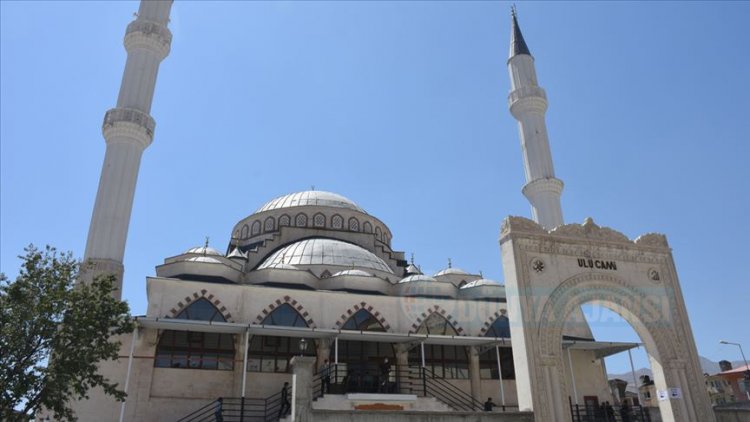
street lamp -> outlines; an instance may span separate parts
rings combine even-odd
[[[307,341],[303,338],[302,338],[299,343],[300,356],[303,356],[305,352],[307,349]]]
[[[736,345],[740,350],[745,366],[744,381],[747,399],[750,400],[750,367],[748,367],[748,363],[743,351],[741,344],[727,341],[721,339],[720,344]]]

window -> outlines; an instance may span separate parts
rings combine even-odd
[[[355,218],[353,217],[349,219],[349,230],[352,231],[359,231],[359,221]]]
[[[269,217],[265,219],[264,224],[264,232],[270,232],[274,230],[275,222],[273,217]]]
[[[156,350],[155,367],[227,370],[232,370],[234,359],[234,337],[230,334],[165,330],[161,336]],[[222,314],[209,302],[205,299],[201,298],[180,312],[175,318],[180,319],[227,322]]]
[[[249,233],[249,227],[246,223],[242,228],[241,231],[241,238],[244,239],[248,237]]]
[[[334,229],[343,229],[343,218],[339,215],[334,215],[331,220],[331,227]]]
[[[363,229],[365,233],[372,233],[372,227],[371,223],[366,221],[363,225]]]
[[[260,232],[261,226],[260,221],[254,221],[252,224],[251,231],[251,235],[254,236],[259,234]]]
[[[253,336],[249,342],[248,355],[248,371],[259,372],[279,372],[283,373],[289,371],[289,362],[293,356],[300,356],[299,348],[300,338],[277,337],[267,336]],[[285,303],[277,307],[262,320],[261,324],[268,325],[296,327],[308,327],[304,318],[290,305]],[[304,356],[315,356],[315,343],[308,340],[308,346]]]
[[[485,379],[499,379],[497,361],[497,352],[494,347],[480,355],[480,378]],[[512,353],[512,349],[501,347],[499,351],[500,353],[500,361],[502,369],[502,379],[515,379],[515,373]],[[510,338],[509,318],[500,315],[492,324],[485,335],[487,337],[497,337]]]
[[[424,345],[425,357],[425,366],[433,372],[438,377],[454,379],[468,379],[468,356],[465,347],[461,346],[433,345]],[[449,321],[438,313],[432,313],[422,324],[418,329],[416,333],[425,334],[450,335],[458,335],[457,331]],[[411,350],[409,354],[409,362],[421,364],[420,348],[418,347]]]
[[[289,226],[290,224],[290,217],[287,215],[283,215],[279,217],[279,226]]]
[[[380,372],[380,366],[386,357],[395,365],[394,351],[392,345],[388,343],[378,342],[352,341],[339,341],[339,363],[337,370],[341,373],[347,374],[346,383],[349,392],[378,392],[378,384],[377,380]],[[387,331],[377,318],[365,309],[359,309],[343,324],[342,329],[347,330],[379,332]]]
[[[295,225],[298,227],[305,227],[307,224],[307,216],[304,214],[298,214],[295,218]]]
[[[313,225],[316,227],[325,227],[325,223],[326,219],[324,215],[319,213],[314,215],[313,221]]]

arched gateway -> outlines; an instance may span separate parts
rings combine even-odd
[[[509,217],[504,222],[500,239],[507,290],[512,339],[525,347],[513,347],[520,410],[533,410],[536,421],[567,420],[571,415],[569,398],[575,393],[565,369],[562,339],[565,322],[582,304],[591,303],[602,305],[618,313],[631,324],[642,340],[649,355],[657,389],[667,394],[658,404],[664,421],[715,421],[703,382],[696,349],[670,249],[664,236],[657,234],[644,235],[633,241],[616,231],[598,226],[588,219],[582,225],[574,224],[561,226],[549,232],[531,220],[519,217]]]

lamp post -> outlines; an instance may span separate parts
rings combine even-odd
[[[304,339],[306,338],[302,338],[299,343],[300,356],[303,356],[305,352],[307,349],[307,341]]]
[[[750,368],[748,367],[748,363],[743,351],[741,344],[727,341],[721,339],[720,344],[736,345],[740,350],[745,365],[744,380],[743,380],[745,387],[746,395],[749,401],[750,399]]]

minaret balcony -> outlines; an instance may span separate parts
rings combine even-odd
[[[126,50],[130,51],[136,48],[145,48],[158,54],[161,60],[169,54],[172,38],[172,33],[167,27],[159,23],[149,21],[141,19],[137,19],[129,24],[127,28],[124,42]]]
[[[520,114],[527,112],[545,113],[548,105],[545,91],[541,88],[537,86],[523,86],[511,92],[508,97],[509,107],[512,114],[518,119]]]
[[[144,149],[150,145],[152,141],[156,124],[155,120],[148,114],[135,109],[125,108],[113,108],[106,112],[102,126],[102,130],[106,141],[109,142],[116,138],[123,137],[132,138],[136,140]]]

